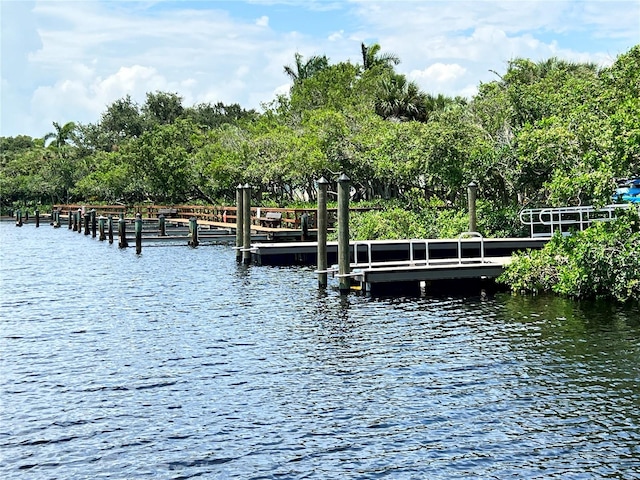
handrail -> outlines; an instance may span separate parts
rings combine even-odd
[[[606,221],[615,219],[615,211],[619,209],[627,209],[634,206],[631,204],[613,204],[598,208],[592,206],[543,208],[529,209],[524,209],[519,213],[520,223],[530,226],[530,236],[552,236],[557,229],[564,233],[563,227],[578,225],[581,231],[588,227],[595,221]],[[536,234],[535,229],[536,226],[546,227],[544,232]]]

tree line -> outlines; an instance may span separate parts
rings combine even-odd
[[[0,138],[0,191],[2,207],[87,201],[130,204],[147,201],[166,204],[233,202],[237,184],[251,183],[262,205],[286,205],[302,200],[315,201],[317,180],[322,176],[334,182],[341,171],[351,178],[355,200],[374,202],[391,200],[400,210],[418,212],[436,208],[464,209],[467,183],[475,181],[486,212],[515,212],[524,206],[593,204],[607,202],[618,178],[640,177],[640,44],[618,57],[610,67],[602,68],[590,63],[576,63],[554,58],[538,62],[522,58],[512,59],[493,81],[479,84],[477,94],[471,99],[426,93],[394,68],[401,62],[394,54],[382,54],[379,44],[362,45],[362,63],[332,62],[325,56],[294,56],[294,63],[282,69],[292,82],[290,91],[264,104],[261,112],[223,103],[185,106],[178,92],[150,92],[141,106],[127,96],[108,105],[96,123],[54,122],[52,132],[39,139],[23,136]]]

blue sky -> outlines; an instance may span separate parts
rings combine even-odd
[[[1,36],[1,136],[24,134],[39,137],[52,130],[52,122],[96,123],[109,104],[126,95],[143,104],[146,92],[167,91],[181,94],[186,106],[204,102],[238,103],[245,108],[257,108],[289,90],[288,79],[283,72],[284,65],[292,64],[296,51],[304,56],[327,55],[332,63],[342,61],[360,62],[360,43],[380,42],[383,52],[395,53],[402,60],[397,68],[428,93],[473,96],[479,84],[496,78],[490,70],[503,73],[510,58],[523,57],[540,60],[555,56],[574,61],[588,61],[607,65],[640,41],[640,0],[534,1],[453,0],[445,1],[305,0],[203,1],[0,0]]]

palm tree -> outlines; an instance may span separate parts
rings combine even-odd
[[[408,81],[404,75],[391,75],[383,77],[380,81],[380,90],[375,102],[375,110],[378,115],[385,119],[395,121],[408,121],[412,120],[423,121],[427,120],[427,97],[419,88],[415,82]]]
[[[397,65],[401,62],[399,58],[396,54],[389,53],[378,55],[381,48],[379,44],[375,43],[369,46],[362,43],[361,46],[363,65],[363,69],[366,71],[378,66],[384,69],[393,69],[393,66]]]
[[[303,62],[303,56],[297,52],[295,54],[295,63],[294,68],[288,65],[284,67],[284,72],[290,77],[294,84],[309,78],[329,66],[329,60],[325,55],[321,56],[312,56],[305,62]]]
[[[70,140],[73,141],[75,140],[75,136],[76,124],[73,122],[68,122],[61,127],[57,122],[53,122],[54,130],[56,131],[47,133],[43,138],[45,145],[48,140],[53,139],[53,141],[48,145],[53,145],[59,150],[67,144]]]

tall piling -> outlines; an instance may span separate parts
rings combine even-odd
[[[36,228],[38,228],[40,224],[40,217],[39,210],[37,209],[35,209],[35,224]]]
[[[83,210],[79,209],[77,211],[78,225],[77,232],[80,233],[82,232],[82,224],[83,220],[82,211]]]
[[[89,235],[91,233],[90,230],[90,219],[91,215],[90,212],[85,212],[84,217],[84,233],[85,235]]]
[[[18,227],[22,227],[23,225],[23,221],[21,208],[16,211],[16,226]]]
[[[67,215],[68,230],[72,230],[73,226],[73,220],[72,213],[69,209]]]
[[[477,225],[476,204],[477,184],[472,181],[467,185],[468,197],[469,223],[469,232],[477,232]]]
[[[99,241],[103,241],[106,240],[105,225],[106,218],[105,217],[101,215],[98,219],[99,235]]]
[[[108,238],[109,244],[112,244],[114,239],[113,228],[113,217],[110,213],[107,220],[108,225],[107,229],[108,233]]]
[[[190,238],[188,244],[188,245],[192,247],[197,247],[199,243],[198,238],[198,232],[197,217],[194,216],[189,219],[189,228]]]
[[[128,246],[128,242],[126,236],[126,221],[124,218],[124,214],[120,214],[120,218],[118,222],[118,230],[119,244],[119,248],[127,248]]]
[[[164,214],[160,214],[158,218],[159,226],[159,235],[162,236],[166,236],[166,218]]]
[[[96,215],[96,210],[92,209],[90,212],[91,230],[92,234],[92,238],[96,238],[96,224],[97,220]]]
[[[350,178],[344,173],[338,178],[338,254],[339,276],[339,290],[341,294],[349,293],[350,288],[350,263],[349,228],[349,204]]]
[[[321,289],[327,287],[327,244],[327,197],[328,181],[322,176],[318,181],[317,225],[318,232],[317,235],[317,257],[318,285]]]
[[[244,264],[247,265],[251,263],[251,254],[250,250],[251,246],[251,187],[248,183],[243,186],[243,242],[242,259]]]
[[[236,260],[238,263],[242,262],[242,253],[241,249],[243,246],[244,239],[243,232],[244,225],[243,214],[243,187],[240,183],[236,188]]]
[[[142,218],[139,212],[135,216],[135,238],[136,254],[141,254],[142,248]]]

